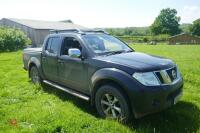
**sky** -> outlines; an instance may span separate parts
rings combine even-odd
[[[59,21],[69,19],[75,23],[86,27],[93,28],[100,27],[98,28],[113,27],[137,27],[150,26],[153,22],[159,13],[161,9],[166,8],[175,8],[178,12],[178,14],[181,18],[181,23],[191,23],[198,18],[200,18],[200,0],[0,0],[0,18],[10,18],[29,19],[38,20],[55,21]]]

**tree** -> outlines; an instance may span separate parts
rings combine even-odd
[[[151,26],[150,29],[151,27],[151,32],[155,35],[162,34],[166,34],[173,35],[178,34],[182,31],[181,30],[179,27],[180,17],[177,16],[177,11],[175,9],[165,8],[167,9],[162,9],[160,13],[156,18],[154,22]]]
[[[190,30],[193,35],[197,35],[200,36],[200,17],[199,19],[195,20],[192,25],[191,24]]]
[[[191,32],[190,33],[190,28],[192,24],[186,23],[184,23],[179,26],[181,30],[185,33],[186,33],[190,34]]]

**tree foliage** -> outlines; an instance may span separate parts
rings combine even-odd
[[[199,19],[195,20],[192,25],[191,24],[190,30],[193,35],[197,35],[200,36],[200,17]]]
[[[6,27],[0,27],[0,52],[5,51],[13,51],[24,48],[26,45],[31,44],[31,40],[20,30],[18,29],[14,29]]]
[[[177,11],[175,9],[165,8],[167,9],[162,9],[160,13],[156,18],[153,24],[152,24],[150,28],[151,28],[151,32],[155,35],[162,34],[167,34],[172,35],[179,34],[181,31],[179,27],[180,17],[177,16]]]
[[[182,31],[182,32],[190,34],[191,32],[190,33],[190,28],[192,24],[188,23],[184,23],[179,26]]]
[[[150,35],[150,31],[149,27],[128,27],[124,28],[109,28],[105,29],[106,31],[112,35],[119,36],[143,36]]]

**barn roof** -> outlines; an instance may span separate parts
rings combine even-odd
[[[190,35],[186,33],[182,33],[180,34],[179,34],[169,37],[172,38],[183,35]]]
[[[184,35],[190,36],[198,38],[200,37],[187,33],[180,33],[182,34],[178,34],[170,37],[168,38],[173,38]]]
[[[35,20],[20,19],[10,18],[9,18],[3,18],[17,23],[18,23],[31,28],[36,29],[49,29],[49,30],[53,29],[57,30],[70,29],[76,28],[83,29],[87,29],[87,28],[76,24],[64,22],[47,21]]]

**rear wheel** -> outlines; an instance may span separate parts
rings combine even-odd
[[[123,93],[117,89],[117,87],[113,85],[105,85],[101,87],[100,87],[96,93],[95,100],[96,108],[101,117],[107,118],[106,117],[114,119],[117,119],[121,121],[126,122],[130,119],[130,110],[126,99]]]
[[[30,75],[31,81],[35,84],[40,84],[41,82],[41,76],[40,78],[39,72],[36,66],[32,66],[30,70]]]

